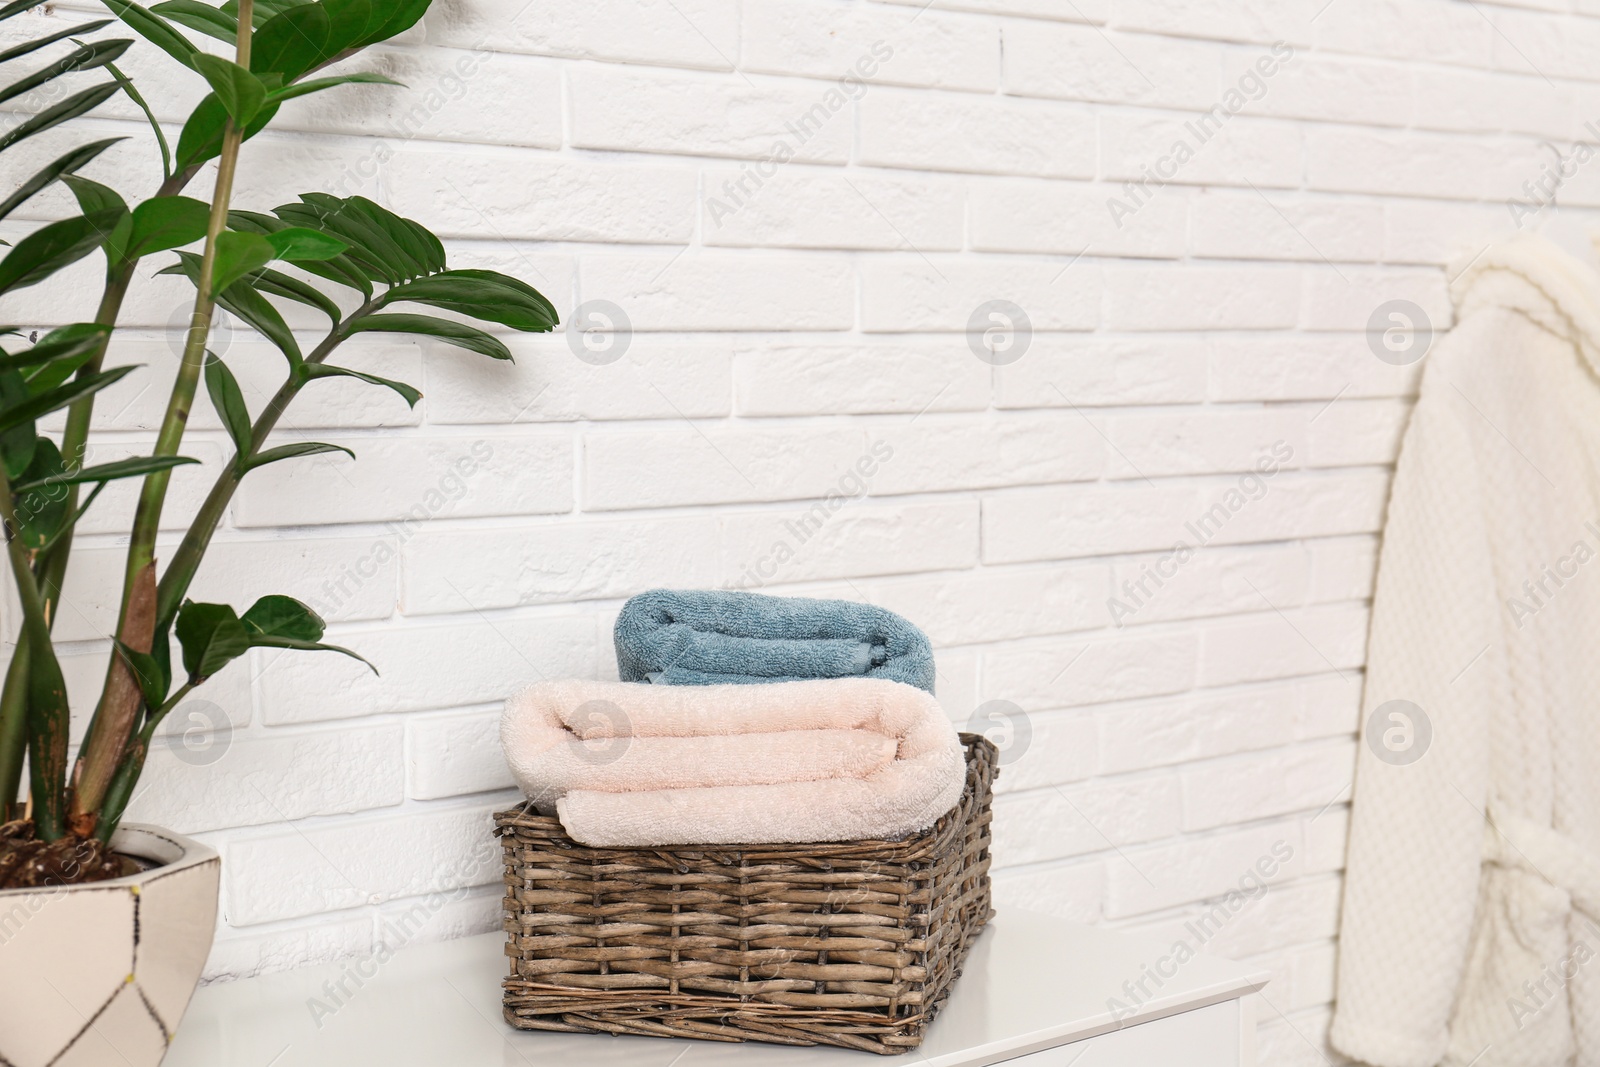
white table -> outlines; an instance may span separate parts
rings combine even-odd
[[[1020,911],[1003,911],[976,943],[952,994],[919,1050],[894,1058],[847,1050],[515,1031],[501,1020],[499,981],[507,970],[500,933],[405,948],[383,964],[317,966],[198,990],[166,1061],[166,1067],[705,1067],[865,1067],[873,1063],[945,1067],[975,1067],[1004,1061],[1016,1067],[1067,1067],[1082,1058],[1085,1067],[1255,1067],[1252,994],[1264,985],[1268,976],[1231,962],[1199,955],[1178,966],[1170,977],[1143,980],[1149,996],[1119,1025],[1106,1001],[1130,1002],[1123,983],[1137,982],[1172,949],[1160,942]],[[343,977],[346,994],[328,992]]]

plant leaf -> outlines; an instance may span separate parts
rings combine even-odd
[[[208,351],[204,369],[205,382],[211,401],[235,446],[239,459],[249,454],[253,438],[251,417],[236,380],[224,363]]]
[[[223,231],[217,238],[215,258],[213,266],[213,293],[220,293],[247,274],[267,265],[277,253],[268,239],[260,235],[233,231]]]
[[[137,205],[132,212],[132,230],[124,253],[131,258],[139,258],[157,252],[190,244],[205,237],[209,220],[210,206],[201,201],[183,196],[154,197]]]
[[[47,413],[68,405],[78,398],[92,394],[110,386],[136,369],[138,365],[131,365],[72,380],[67,383],[32,396],[26,401],[0,406],[0,432],[36,419]]]
[[[106,252],[108,264],[120,258],[120,252],[131,229],[131,218],[125,202],[119,193],[105,185],[76,175],[63,176],[62,180],[73,193],[85,215],[103,212],[114,214],[117,218],[116,223],[101,243]]]
[[[73,473],[65,473],[31,481],[20,482],[13,487],[16,491],[53,488],[57,486],[86,483],[106,482],[168,470],[182,465],[197,464],[202,461],[194,458],[178,456],[149,457],[131,458],[85,468]]]
[[[132,30],[166,52],[185,66],[193,68],[195,57],[201,54],[196,46],[159,16],[131,0],[104,0],[107,7]]]
[[[436,337],[448,343],[498,359],[511,360],[512,354],[499,339],[476,327],[437,317],[400,313],[370,315],[354,320],[349,327],[350,332],[386,332],[415,334]]]
[[[133,649],[117,638],[113,638],[116,651],[125,661],[138,684],[145,703],[149,709],[158,709],[166,700],[170,682],[156,657],[151,654]]]
[[[302,194],[303,204],[282,205],[273,212],[287,222],[333,234],[347,241],[352,246],[345,257],[370,280],[394,285],[415,273],[410,259],[396,243],[379,228],[362,218],[351,202],[332,197],[316,203],[317,194]]]
[[[177,168],[180,172],[193,169],[220,154],[224,129],[229,116],[226,108],[215,92],[207,94],[191,114],[181,131],[175,154]],[[244,129],[243,138],[247,141],[265,128],[277,112],[277,104],[265,103]]]
[[[75,36],[82,37],[94,32],[110,24],[112,20],[97,20],[86,24],[75,24],[51,34],[22,43],[0,53],[0,63],[26,55],[65,38]],[[38,6],[30,3],[29,7]]]
[[[256,33],[252,45],[251,70],[257,74],[277,73],[282,75],[284,82],[293,82],[331,57],[326,51],[331,25],[326,9],[319,4],[308,3],[290,8],[269,19]]]
[[[0,219],[5,218],[25,201],[64,175],[69,174],[84,166],[112,145],[127,138],[118,137],[98,141],[72,150],[64,154],[29,178],[10,196],[0,203]]]
[[[309,455],[337,452],[342,452],[354,459],[355,455],[350,449],[336,445],[312,442],[297,442],[272,448],[258,453],[245,464],[245,471],[283,460]]]
[[[405,383],[360,372],[347,368],[321,364],[306,364],[303,369],[308,379],[331,377],[350,377],[372,384],[384,386],[393,390],[403,397],[410,407],[414,407],[423,395],[413,387]]]
[[[242,621],[252,640],[258,636],[285,637],[314,642],[321,638],[325,630],[325,622],[315,611],[296,599],[282,595],[269,595],[258,599],[242,617]]]
[[[363,46],[390,39],[415,25],[428,9],[432,0],[393,0],[381,7],[382,22],[358,43]]]
[[[269,647],[313,651],[334,651],[357,660],[368,666],[376,676],[379,672],[374,665],[356,652],[344,647],[287,637],[271,636],[254,637],[250,643],[252,647]]]
[[[326,260],[342,255],[350,246],[347,242],[333,236],[309,228],[289,226],[264,235],[275,251],[274,258],[292,262]]]
[[[108,211],[73,217],[41,227],[18,242],[0,263],[0,293],[36,284],[93,251],[112,233],[120,217],[117,213]]]
[[[325,193],[302,193],[302,201],[325,213],[344,220],[366,238],[368,249],[401,265],[403,277],[415,277],[446,269],[445,255],[442,245],[432,233],[414,221],[402,218],[365,197],[357,196],[341,199]]]
[[[14,503],[19,522],[18,536],[29,549],[36,550],[44,547],[65,526],[68,519],[68,493],[63,491],[48,492],[35,490],[17,491]],[[52,440],[41,437],[36,441],[31,462],[22,476],[23,481],[38,481],[63,472],[64,464],[59,450]]]
[[[320,261],[308,260],[299,264],[301,269],[362,293],[364,299],[371,299],[373,286],[363,270],[345,254]],[[274,216],[246,211],[231,211],[229,215],[229,226],[242,232],[256,232],[267,235],[289,227],[290,223]]]
[[[229,227],[238,231],[258,233],[264,236],[285,227],[287,224],[271,215],[235,208],[228,211],[227,222]]]
[[[347,254],[327,260],[301,262],[298,266],[305,271],[361,293],[364,300],[370,300],[373,294],[373,287],[365,272],[356,266]]]
[[[230,606],[185,600],[178,612],[175,631],[182,647],[182,661],[191,681],[198,683],[209,677],[249,649],[251,642],[246,628]]]
[[[373,5],[366,0],[322,0],[323,6],[328,10],[331,25],[328,49],[336,53],[335,58],[359,49],[369,34],[377,30],[387,15],[385,11],[375,10]]]
[[[59,839],[68,832],[65,807],[68,745],[70,726],[70,708],[64,678],[52,643],[41,636],[28,643],[27,708],[28,760],[30,776],[30,792],[35,802],[31,815],[43,840]]]
[[[173,677],[171,647],[173,622],[172,618],[158,619],[152,643],[151,654],[161,672],[162,676],[170,681]]]
[[[237,16],[228,14],[199,0],[166,0],[151,7],[151,12],[169,20],[230,44],[236,42],[238,27]]]
[[[349,256],[373,280],[394,284],[406,279],[445,270],[446,265],[443,247],[436,236],[415,222],[400,217],[363,197],[338,198],[329,194],[312,192],[301,195],[301,203],[280,206],[273,211],[281,219],[336,234],[354,245]]]
[[[0,456],[3,460],[8,478],[15,479],[22,477],[34,460],[36,445],[39,440],[32,419],[17,424],[0,435]],[[0,373],[0,407],[9,407],[25,403],[28,397],[27,384],[15,370]]]
[[[58,329],[24,352],[0,358],[0,371],[41,365],[55,360],[72,358],[92,352],[110,331],[109,327],[88,323],[80,323]]]
[[[91,214],[95,212],[107,212],[124,213],[128,211],[127,204],[121,195],[111,188],[100,183],[75,175],[63,175],[62,180],[70,189],[84,214]]]
[[[229,115],[241,129],[245,128],[259,112],[265,101],[267,88],[257,76],[242,66],[222,57],[199,53],[194,58],[194,66],[206,79]]]
[[[264,294],[293,300],[319,310],[328,315],[333,325],[337,325],[343,318],[337,305],[321,291],[301,280],[269,268],[265,268],[249,279],[254,288]]]
[[[61,385],[93,356],[96,347],[103,339],[109,328],[94,323],[77,323],[57,328],[41,338],[35,349],[49,345],[69,345],[85,340],[90,342],[78,351],[39,365],[37,369],[24,375],[28,380],[30,393],[37,395]]]
[[[303,357],[292,332],[280,313],[254,287],[254,279],[263,271],[259,274],[246,276],[216,295],[216,302],[225,309],[238,316],[279,348],[290,362],[291,367],[299,365]],[[179,252],[179,263],[162,270],[158,274],[184,274],[197,285],[201,258],[195,253]]]
[[[281,103],[288,100],[348,84],[379,84],[404,87],[402,83],[377,73],[362,72],[358,73],[296,82],[274,90],[268,93],[267,99],[274,103]]]
[[[295,599],[281,595],[271,595],[260,598],[241,619],[250,647],[269,647],[290,649],[335,651],[359,660],[377,673],[372,664],[352,651],[341,647],[319,643],[325,629],[325,622],[315,611]]]
[[[549,332],[559,323],[559,317],[553,305],[532,287],[506,275],[487,270],[452,270],[404,283],[387,291],[378,303],[380,307],[404,301],[426,304],[528,332]]]
[[[71,514],[49,536],[40,547],[40,551],[46,551],[63,537],[68,531],[72,529],[92,505],[108,483],[101,482],[96,484],[87,496]]]
[[[123,54],[133,42],[127,39],[113,39],[84,44],[68,55],[13,83],[0,89],[0,102],[4,102],[31,91],[61,76],[96,68],[111,62]]]
[[[27,138],[50,129],[94,109],[117,92],[119,88],[117,81],[109,81],[83,90],[12,128],[0,137],[0,152]]]
[[[254,275],[237,281],[219,296],[218,301],[225,309],[236,315],[269,340],[285,355],[291,367],[299,366],[303,358],[292,331],[276,308],[255,289]]]
[[[106,63],[106,70],[111,74],[122,91],[139,109],[144,116],[157,142],[162,164],[162,173],[164,178],[171,178],[171,152],[165,132],[156,117],[153,110],[135,85],[114,63]]]

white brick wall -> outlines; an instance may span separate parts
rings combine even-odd
[[[492,928],[496,873],[471,853],[509,782],[494,747],[495,703],[514,685],[541,677],[612,674],[609,626],[622,599],[654,584],[730,586],[868,599],[908,613],[938,645],[941,699],[960,722],[983,700],[1011,700],[1031,716],[1032,744],[1001,778],[996,874],[1001,903],[1171,935],[1276,847],[1291,853],[1265,894],[1209,947],[1274,970],[1263,1013],[1263,1063],[1318,1065],[1332,987],[1340,868],[1376,532],[1417,369],[1380,362],[1362,332],[1379,303],[1407,298],[1448,327],[1445,263],[1514,228],[1505,202],[1600,115],[1600,9],[1569,0],[1503,5],[1424,0],[439,0],[424,25],[369,60],[411,90],[358,89],[299,102],[245,153],[240,202],[265,209],[305,187],[364,193],[437,228],[460,263],[506,269],[539,285],[564,313],[590,299],[620,304],[635,328],[623,358],[599,367],[576,359],[565,338],[513,338],[511,367],[426,344],[362,338],[345,361],[422,386],[418,409],[350,381],[318,383],[285,421],[284,435],[347,443],[361,458],[308,460],[251,475],[218,536],[195,593],[238,603],[278,590],[307,599],[384,672],[377,679],[340,657],[263,655],[230,667],[205,692],[235,732],[215,763],[175,744],[158,749],[133,815],[201,834],[225,852],[224,922],[211,972],[227,977],[370,950],[387,920],[430,891],[453,894],[427,937]],[[140,278],[116,357],[150,365],[99,402],[109,452],[147,446],[175,360],[167,331],[188,300],[181,282]],[[111,492],[83,530],[61,626],[72,693],[84,711],[100,674],[130,496]],[[998,368],[976,359],[965,332],[976,307],[996,298],[1021,305],[1034,331],[1021,360]],[[1156,585],[1173,547],[1279,441],[1290,454],[1201,549]],[[86,262],[82,290],[31,289],[7,303],[5,320],[39,326],[84,317],[95,273]],[[817,534],[801,543],[787,529],[879,442],[893,452]],[[152,171],[128,107],[86,125],[135,137],[95,166],[136,192]],[[240,329],[227,355],[255,404],[275,386],[280,359]],[[216,464],[226,451],[215,415],[198,411],[186,449]],[[149,93],[171,120],[191,106],[195,87],[163,71]],[[176,473],[170,517],[191,513],[209,477],[192,468]],[[1575,211],[1600,205],[1599,164],[1561,189]],[[1232,89],[1242,106],[1201,144],[1191,127]],[[1180,139],[1193,156],[1139,189]],[[129,69],[161,71],[135,49]]]

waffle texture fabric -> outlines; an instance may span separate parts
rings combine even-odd
[[[1386,518],[1373,605],[1344,894],[1337,999],[1329,1040],[1342,1054],[1379,1067],[1600,1067],[1600,767],[1600,279],[1600,275],[1536,236],[1490,248],[1452,271],[1456,325],[1424,359],[1418,400],[1402,443]]]

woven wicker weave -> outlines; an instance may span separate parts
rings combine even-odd
[[[990,802],[997,750],[979,735],[962,734],[969,766],[961,803],[929,830],[900,841],[649,849],[587,848],[570,840],[557,819],[513,809],[496,816],[506,867],[505,919],[511,974],[504,984],[504,1015],[515,1028],[808,1045],[826,1044],[892,1055],[915,1049],[958,975],[974,938],[993,913],[990,904]]]

